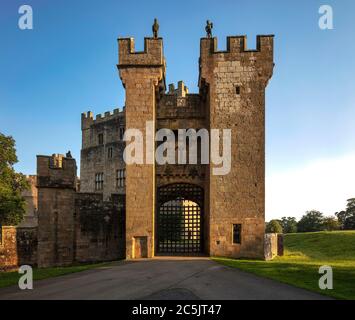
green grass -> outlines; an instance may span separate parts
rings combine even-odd
[[[69,274],[83,271],[95,268],[102,267],[110,263],[99,263],[97,264],[87,264],[65,267],[45,268],[41,269],[35,268],[33,270],[33,280],[40,280]],[[10,272],[0,272],[0,288],[15,285],[17,285],[20,277],[23,276],[16,271]]]
[[[284,243],[285,247],[284,257],[276,257],[273,261],[241,260],[222,258],[217,257],[212,259],[218,262],[231,267],[235,267],[245,271],[293,285],[336,298],[341,299],[355,299],[355,231],[335,231],[333,232],[299,233],[285,235]],[[333,290],[321,290],[318,285],[318,281],[321,276],[318,272],[320,266],[327,265],[332,266],[333,272]]]

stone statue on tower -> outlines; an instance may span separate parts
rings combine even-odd
[[[212,37],[212,33],[213,23],[208,20],[207,20],[205,29],[207,34],[207,38],[211,38]]]
[[[154,23],[152,27],[153,35],[154,38],[158,38],[159,25],[156,17],[154,20]]]

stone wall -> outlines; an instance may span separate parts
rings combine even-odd
[[[283,234],[271,233],[267,233],[266,235],[265,233],[264,244],[264,256],[265,260],[272,260],[274,257],[279,256],[283,256],[284,252],[284,248],[283,243],[284,236]]]
[[[14,269],[21,265],[26,265],[37,266],[37,228],[23,228],[8,226],[3,226],[0,230],[2,235],[0,239],[0,270]]]
[[[160,99],[157,108],[157,120],[166,119],[171,119],[176,121],[178,119],[185,119],[186,121],[190,121],[195,118],[198,119],[205,119],[205,110],[204,105],[199,94],[189,94],[183,97],[176,95],[168,94],[164,94]],[[179,127],[179,129],[185,128],[190,128],[187,123],[183,126]],[[194,126],[191,128],[197,128],[199,127]],[[171,128],[170,126],[167,128]]]
[[[28,175],[27,177],[26,175],[27,181],[28,181],[30,186],[28,190],[23,190],[22,195],[26,202],[26,211],[24,216],[24,220],[20,223],[19,227],[37,227],[38,223],[38,217],[37,213],[38,209],[38,204],[37,183],[37,179],[36,175]]]
[[[74,254],[76,262],[85,262],[110,261],[125,258],[125,244],[124,221],[125,211],[124,196],[118,195],[112,195],[110,201],[103,201],[102,194],[77,193],[75,201],[75,237]]]
[[[181,80],[178,84],[178,89],[174,90],[174,85],[169,85],[169,93],[161,95],[157,105],[157,115],[156,119],[157,125],[157,130],[163,128],[167,128],[174,130],[176,142],[175,146],[177,150],[177,139],[178,129],[193,129],[198,130],[206,127],[206,108],[199,94],[188,94],[184,84]],[[201,165],[201,155],[198,151],[197,158],[197,164],[167,164],[163,165],[156,164],[156,187],[167,185],[173,183],[187,183],[197,185],[204,188],[207,165]],[[189,151],[187,146],[186,156],[187,160],[189,156]],[[176,152],[175,159],[177,163],[178,155],[178,150]],[[200,147],[197,148],[200,152]]]
[[[81,166],[80,171],[80,192],[101,193],[104,195],[104,199],[108,199],[112,193],[125,194],[125,189],[117,184],[117,170],[121,169],[125,169],[125,164],[123,160],[123,153],[125,144],[123,140],[123,134],[125,127],[125,112],[117,109],[112,112],[105,112],[104,116],[97,115],[95,120],[91,112],[83,113],[81,118],[82,132]],[[102,190],[95,188],[95,175],[98,173],[103,173],[103,186]],[[102,142],[100,145],[99,135],[102,135]]]
[[[0,230],[1,234],[0,245],[0,269],[11,269],[16,267],[18,261],[17,248],[16,227],[7,227],[3,226]]]
[[[204,188],[205,184],[205,177],[207,165],[182,164],[180,165],[167,164],[163,165],[156,165],[156,186],[158,187],[169,184],[176,183],[187,183],[197,185]]]

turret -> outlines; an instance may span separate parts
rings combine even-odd
[[[38,199],[38,266],[42,267],[70,265],[73,261],[74,253],[73,247],[74,237],[74,209],[76,186],[76,173],[77,169],[75,159],[65,157],[59,154],[54,154],[51,156],[37,156],[37,177]]]
[[[163,40],[157,37],[157,27],[153,38],[144,38],[144,52],[135,52],[133,38],[118,38],[119,54],[119,61],[118,66],[119,74],[126,91],[125,113],[126,121],[126,130],[133,129],[139,129],[145,139],[144,144],[145,154],[150,154],[149,159],[145,158],[143,164],[126,164],[126,258],[154,257],[154,225],[155,193],[154,138],[157,100],[165,90],[165,60],[163,54]],[[145,133],[147,121],[152,124],[150,135]]]
[[[200,42],[200,68],[199,83],[200,91],[204,98],[209,116],[209,129],[231,129],[231,168],[228,174],[220,176],[214,174],[212,166],[209,170],[208,201],[210,207],[209,226],[209,252],[211,256],[226,255],[233,257],[248,257],[263,258],[264,254],[263,241],[264,237],[265,203],[265,89],[273,72],[273,35],[257,36],[257,46],[255,50],[248,50],[246,44],[246,36],[240,36],[228,37],[226,51],[217,51],[217,38],[202,38]]]

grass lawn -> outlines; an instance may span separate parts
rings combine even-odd
[[[89,264],[64,267],[45,268],[41,269],[35,268],[33,270],[33,280],[40,280],[64,275],[87,270],[107,265],[110,263],[99,263],[97,264]],[[0,272],[0,288],[18,284],[18,281],[22,274],[19,274],[16,270],[11,272]]]
[[[273,261],[240,260],[216,257],[212,259],[227,266],[233,267],[262,276],[273,279],[299,287],[307,289],[339,299],[355,299],[355,231],[335,231],[331,232],[299,233],[285,235],[284,243],[285,247],[284,257],[276,257]],[[318,285],[318,281],[321,276],[318,272],[320,266],[327,265],[332,266],[333,272],[333,290],[321,290]]]

